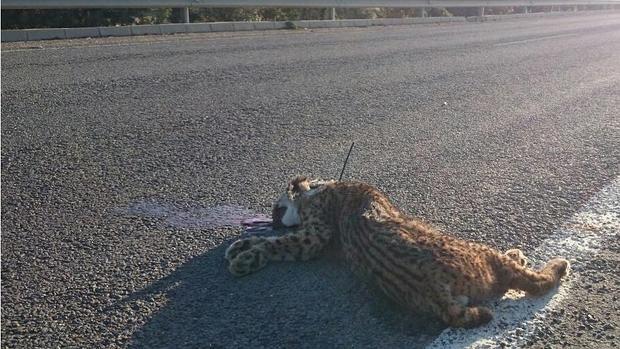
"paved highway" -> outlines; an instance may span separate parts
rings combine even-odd
[[[422,315],[405,313],[356,280],[334,254],[313,262],[274,264],[253,276],[237,279],[228,274],[222,252],[243,230],[231,224],[236,218],[269,213],[271,203],[293,174],[336,178],[351,141],[357,142],[344,177],[374,183],[406,210],[456,235],[505,249],[518,246],[531,255],[548,252],[561,231],[588,212],[609,218],[576,231],[596,232],[605,227],[588,257],[573,259],[574,273],[560,303],[548,309],[545,320],[520,331],[513,323],[497,323],[493,326],[513,331],[519,338],[501,335],[488,345],[611,348],[620,341],[620,259],[618,179],[620,175],[620,13],[612,13],[492,22],[328,30],[211,34],[2,44],[2,346],[7,348],[64,347],[195,348],[395,348],[454,342],[441,324]],[[462,334],[477,340],[478,331]]]

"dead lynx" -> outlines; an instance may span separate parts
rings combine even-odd
[[[503,253],[481,244],[464,241],[441,233],[419,220],[403,213],[390,202],[386,196],[370,185],[358,182],[312,181],[304,177],[297,177],[289,183],[287,190],[274,205],[274,225],[301,226],[297,231],[279,237],[254,237],[237,241],[227,249],[225,256],[229,263],[230,272],[238,276],[250,274],[262,268],[270,261],[308,260],[317,256],[331,242],[337,240],[344,256],[356,274],[374,283],[389,297],[410,309],[434,313],[449,325],[459,327],[475,327],[490,321],[493,315],[488,308],[478,305],[483,301],[501,296],[509,289],[519,289],[535,296],[545,294],[558,285],[562,277],[568,273],[569,261],[560,258],[552,259],[539,272],[528,268],[522,252],[516,249]]]

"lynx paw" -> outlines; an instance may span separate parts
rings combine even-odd
[[[507,251],[506,250],[505,255],[509,257],[521,265],[521,266],[526,267],[528,263],[528,260],[520,249],[511,249]]]
[[[238,240],[236,241],[228,247],[225,253],[225,259],[231,262],[237,256],[241,253],[250,249],[255,245],[265,240],[262,238],[253,237],[251,238]]]
[[[477,327],[483,325],[487,323],[493,319],[493,315],[489,308],[482,306],[475,307],[466,307],[460,311],[458,315],[447,320],[448,324],[455,327],[472,328]]]
[[[231,260],[228,268],[231,273],[236,276],[244,276],[250,274],[263,268],[267,263],[267,258],[262,250],[251,248],[250,249],[243,251],[239,253]]]
[[[546,264],[545,269],[550,270],[552,270],[553,274],[559,279],[567,275],[568,275],[570,268],[570,264],[568,260],[561,258],[555,258],[551,260]]]

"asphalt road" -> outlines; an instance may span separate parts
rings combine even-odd
[[[438,321],[400,310],[354,279],[334,254],[313,262],[274,264],[253,276],[237,279],[228,274],[222,252],[241,232],[241,227],[225,226],[210,214],[238,205],[265,214],[289,177],[299,174],[336,178],[351,140],[357,144],[344,177],[374,183],[405,209],[454,234],[505,249],[520,246],[528,255],[580,210],[591,197],[620,176],[620,13],[477,23],[304,31],[287,31],[19,43],[2,45],[2,346],[9,348],[59,347],[204,348],[299,348],[385,348],[425,346],[444,329]],[[615,234],[592,260],[574,264],[581,276],[564,309],[552,315],[528,342],[535,347],[614,347],[620,339],[620,241]]]

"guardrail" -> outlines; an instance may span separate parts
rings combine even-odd
[[[401,8],[412,7],[483,7],[516,6],[595,5],[602,4],[620,4],[620,0],[3,0],[1,5],[3,9],[40,9],[75,8],[146,8],[169,7],[176,8],[199,7],[257,7],[306,8],[316,7],[323,8],[362,8],[385,7]]]
[[[103,8],[184,8],[184,24],[143,25],[122,27],[53,28],[37,29],[2,30],[2,41],[19,41],[89,37],[182,33],[197,32],[251,30],[263,30],[284,28],[288,26],[288,22],[232,22],[210,23],[190,23],[189,8],[209,7],[214,8],[246,7],[251,8],[277,7],[282,8],[332,8],[332,21],[292,21],[299,24],[320,28],[327,28],[347,26],[364,26],[420,23],[427,22],[424,18],[392,18],[369,20],[344,20],[336,21],[335,8],[374,8],[378,7],[399,8],[422,8],[421,17],[426,17],[426,8],[441,7],[445,8],[456,7],[478,7],[478,19],[484,20],[484,7],[500,7],[507,6],[522,7],[524,15],[528,13],[528,6],[551,6],[553,11],[553,6],[573,6],[576,12],[578,5],[604,5],[608,8],[620,6],[620,0],[1,0],[1,10],[20,9],[78,9]],[[450,17],[445,19],[433,18],[436,22],[447,21],[452,22],[465,20],[465,18]]]
[[[532,17],[549,16],[569,16],[575,14],[571,12],[543,12],[528,14],[495,15],[480,17],[425,17],[366,19],[319,20],[267,21],[217,22],[181,24],[182,23],[149,25],[137,25],[97,27],[58,28],[34,29],[2,30],[2,42],[31,41],[58,39],[92,38],[116,36],[156,35],[216,32],[259,31],[285,29],[293,27],[309,29],[354,27],[366,28],[376,26],[409,25],[437,23],[457,23],[485,21],[489,20],[493,21]],[[586,11],[585,13],[601,13],[601,11]]]

